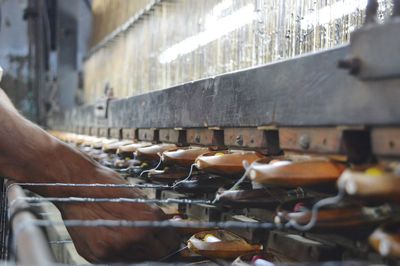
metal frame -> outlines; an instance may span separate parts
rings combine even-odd
[[[387,23],[381,25],[369,23],[352,35],[352,41],[350,45],[253,68],[208,78],[145,94],[122,99],[110,99],[103,108],[104,112],[100,114],[96,109],[98,104],[79,107],[50,118],[49,125],[54,129],[78,133],[87,131],[92,135],[99,135],[98,131],[121,132],[123,137],[155,142],[171,142],[184,145],[191,144],[265,149],[271,154],[278,154],[281,148],[310,152],[347,154],[353,147],[346,147],[346,143],[354,145],[345,138],[362,140],[358,145],[363,153],[369,154],[372,146],[374,152],[380,155],[396,156],[400,155],[395,143],[392,129],[400,126],[400,106],[397,101],[400,97],[400,73],[397,73],[397,54],[391,57],[394,49],[385,49],[385,43],[390,43],[390,47],[396,47],[400,33],[400,20],[395,17]],[[389,143],[384,143],[376,138],[377,134],[369,134],[379,129],[379,137],[390,138]],[[291,127],[294,131],[291,135],[299,139],[288,138],[287,132]],[[392,59],[374,63],[379,56]],[[377,35],[385,41],[373,42]],[[329,132],[327,138],[317,132]],[[340,68],[348,68],[351,75]],[[359,40],[368,40],[367,44]]]

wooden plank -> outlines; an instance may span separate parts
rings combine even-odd
[[[343,131],[339,129],[335,128],[280,128],[279,133],[280,147],[284,150],[289,150],[305,152],[329,153],[336,154],[341,154],[344,152],[343,135]]]
[[[121,139],[122,137],[122,132],[121,128],[110,128],[109,130],[109,134],[110,138]]]
[[[108,128],[99,128],[98,131],[98,135],[97,133],[98,137],[110,138],[109,137],[109,132]]]
[[[92,136],[98,136],[98,128],[94,127],[90,127],[89,131],[89,135]]]
[[[372,150],[375,155],[386,156],[400,156],[400,128],[373,128],[371,131],[371,138]]]
[[[138,132],[138,139],[142,141],[157,142],[159,141],[159,131],[156,129],[139,129]]]
[[[159,128],[256,127],[262,125],[275,125],[279,127],[325,127],[341,125],[389,126],[400,125],[400,106],[397,101],[400,97],[400,78],[361,82],[344,71],[336,68],[337,61],[345,57],[349,51],[347,46],[322,52],[232,73],[188,83],[170,88],[119,100],[109,101],[107,127]],[[104,122],[94,117],[93,106],[84,106],[69,112],[63,124],[78,124],[84,126],[96,126]]]
[[[137,132],[137,130],[133,128],[123,128],[122,131],[122,138],[128,140],[137,140],[136,130]]]
[[[89,130],[92,128],[88,127],[85,127],[84,130],[83,134],[86,135],[91,135],[91,131]]]
[[[208,146],[213,145],[213,137],[214,133],[213,130],[205,129],[187,129],[187,140],[189,144],[197,144],[204,145]]]
[[[267,143],[266,144],[266,139],[263,130],[257,130],[257,128],[224,128],[224,143],[226,146],[247,147],[265,147]]]
[[[172,143],[176,143],[181,145],[185,145],[187,141],[186,140],[186,130],[174,129],[160,129],[159,132],[159,141],[161,142]]]

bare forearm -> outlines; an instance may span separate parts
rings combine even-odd
[[[77,150],[59,141],[40,128],[24,118],[17,112],[5,94],[0,89],[0,176],[7,177],[17,182],[26,182],[41,183],[45,182],[72,183],[126,183],[115,172],[101,166]],[[78,228],[67,228],[79,253],[87,259],[93,262],[108,261],[123,258],[123,260],[147,260],[151,258],[161,258],[174,251],[179,244],[179,239],[174,231],[168,230],[139,229],[133,228]],[[80,220],[106,219],[141,220],[161,220],[166,218],[165,214],[155,205],[142,204],[98,203],[92,203],[78,204],[69,203],[65,204],[57,204],[64,219]],[[34,191],[43,196],[58,197],[103,197],[107,198],[130,197],[144,197],[140,190],[133,189],[86,188],[72,187],[57,187],[37,188],[29,187]]]
[[[5,94],[0,90],[0,121],[2,125],[0,128],[0,175],[7,177],[17,182],[37,182],[88,183],[125,183],[117,174],[108,169],[104,168],[93,161],[77,150],[61,142],[34,124],[22,117],[15,109]],[[46,194],[50,193],[66,194],[73,194],[78,197],[81,192],[87,196],[87,191],[75,190],[64,188],[54,189],[42,189],[41,191]],[[133,189],[128,193],[124,190],[118,191],[126,196],[134,197],[137,196],[143,196],[141,192]],[[97,192],[96,189],[90,191],[94,197],[98,194],[105,195],[104,190]]]

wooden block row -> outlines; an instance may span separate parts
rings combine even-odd
[[[165,129],[102,128],[88,127],[75,127],[73,131],[79,134],[83,134],[101,137],[147,141],[155,143],[159,142],[174,143],[184,145],[225,146],[235,148],[262,149],[266,150],[271,154],[277,154],[281,150],[311,153],[330,154],[344,154],[352,152],[356,149],[362,150],[363,153],[369,153],[379,156],[400,156],[400,128],[381,127],[368,130],[363,128],[358,129],[341,127],[322,127],[304,128],[298,127],[294,128],[284,127],[278,129],[270,128],[226,128],[222,129],[216,128]]]

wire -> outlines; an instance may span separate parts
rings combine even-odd
[[[192,164],[189,171],[188,176],[183,179],[184,180],[179,181],[174,184],[173,184],[172,188],[174,188],[179,184],[187,181],[191,179],[190,178],[193,172],[193,168],[197,165],[195,164],[196,163]]]
[[[139,177],[142,177],[143,174],[146,173],[159,169],[157,168],[160,167],[162,163],[162,156],[161,156],[158,154],[157,154],[160,158],[158,163],[153,169],[145,170],[140,173]]]
[[[313,228],[316,224],[318,217],[318,213],[321,208],[326,206],[338,204],[343,198],[345,194],[343,190],[339,190],[338,194],[336,196],[323,199],[314,204],[313,207],[311,211],[311,216],[310,220],[307,224],[303,225],[302,225],[298,223],[293,219],[289,220],[289,221],[285,226],[294,228],[301,231],[307,231]]]
[[[78,197],[19,197],[10,202],[10,207],[14,205],[17,201],[36,202],[46,202],[46,201],[62,203],[135,203],[156,204],[209,204],[213,203],[209,200],[187,199],[176,199],[172,198],[164,199],[154,199],[132,198],[100,198]]]
[[[18,185],[26,187],[92,187],[111,188],[163,188],[171,188],[171,186],[166,185],[144,184],[105,184],[95,183],[85,184],[65,183],[11,183],[7,188],[8,191],[8,188],[14,185]]]

